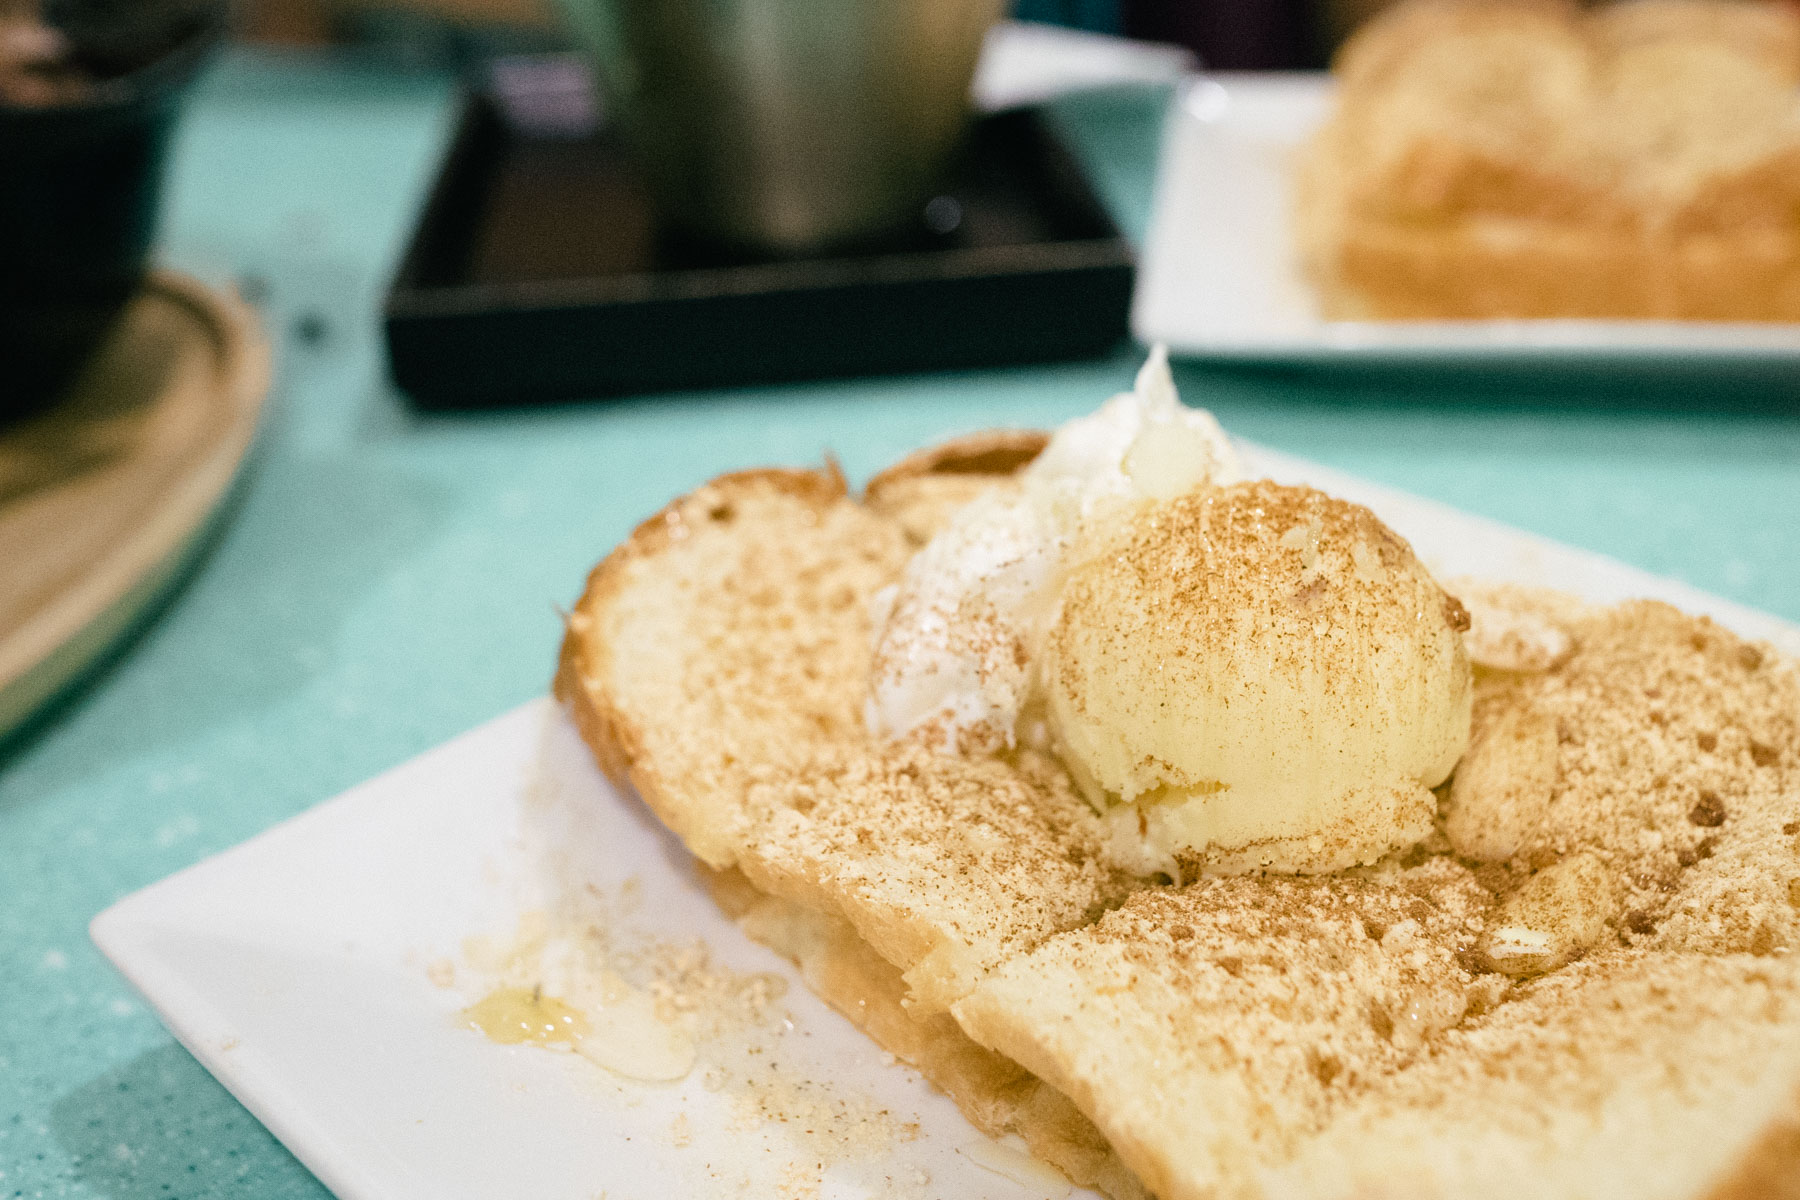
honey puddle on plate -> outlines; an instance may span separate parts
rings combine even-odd
[[[590,1026],[583,1015],[560,1000],[544,995],[541,988],[501,987],[462,1011],[461,1015],[469,1027],[484,1034],[494,1042],[508,1045],[526,1043],[545,1045],[577,1042],[585,1038]]]
[[[459,1014],[466,1026],[501,1044],[565,1048],[619,1076],[641,1082],[669,1082],[684,1078],[693,1068],[697,1055],[694,1023],[687,1014],[628,982],[609,962],[603,941],[590,930],[552,930],[541,913],[523,916],[512,944],[500,946],[487,939],[469,939],[464,956],[498,984]]]
[[[659,1019],[651,996],[614,978],[605,1004],[598,1008],[579,1008],[536,987],[503,986],[462,1011],[467,1025],[500,1044],[531,1044],[548,1047],[565,1045],[584,1058],[624,1078],[644,1082],[672,1082],[689,1074],[698,1056],[694,1040],[679,1023]]]
[[[465,938],[459,961],[443,958],[426,964],[425,975],[437,988],[461,990],[464,1006],[454,1010],[457,1027],[501,1045],[582,1057],[618,1084],[679,1088],[690,1078],[699,1094],[720,1097],[700,1102],[718,1136],[701,1140],[685,1106],[663,1125],[659,1142],[674,1153],[705,1141],[707,1158],[692,1167],[705,1173],[717,1195],[769,1195],[794,1200],[819,1200],[828,1189],[825,1176],[842,1174],[872,1200],[932,1200],[932,1176],[914,1162],[888,1161],[892,1152],[920,1138],[918,1121],[891,1112],[870,1097],[827,1080],[781,1001],[787,985],[778,974],[738,972],[716,962],[700,940],[673,942],[640,933],[616,910],[629,907],[593,889],[578,904],[522,914],[514,932]],[[625,1109],[637,1107],[627,1087]]]

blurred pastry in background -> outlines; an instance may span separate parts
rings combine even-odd
[[[1587,10],[1550,0],[1416,0],[1381,14],[1350,39],[1335,60],[1338,106],[1299,164],[1296,219],[1302,251],[1326,316],[1337,319],[1638,318],[1727,321],[1800,321],[1800,10],[1784,4],[1695,0],[1638,0]]]

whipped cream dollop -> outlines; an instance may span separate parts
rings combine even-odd
[[[1163,346],[1154,347],[1131,392],[1118,394],[1093,413],[1059,427],[1043,452],[1017,478],[969,503],[910,561],[900,581],[876,594],[872,686],[865,713],[866,724],[877,736],[911,739],[944,754],[996,753],[1016,745],[1030,696],[1031,666],[1063,582],[1084,540],[1116,514],[1141,502],[1168,499],[1204,484],[1223,485],[1242,478],[1234,450],[1210,413],[1180,404]]]

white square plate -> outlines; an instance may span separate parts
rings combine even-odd
[[[609,786],[556,706],[543,699],[526,705],[224,853],[126,898],[94,919],[93,939],[156,1009],[178,1039],[338,1195],[356,1200],[513,1196],[547,1199],[806,1195],[828,1200],[918,1200],[948,1196],[1010,1200],[1067,1193],[1066,1188],[982,1167],[983,1141],[949,1103],[811,996],[785,961],[745,939],[713,906],[683,850],[632,797]],[[789,985],[747,1053],[789,1081],[786,1100],[741,1093],[746,1047],[702,1044],[700,1065],[676,1084],[632,1084],[568,1053],[494,1044],[460,1025],[458,1011],[481,994],[465,938],[513,931],[522,913],[554,905],[571,889],[596,898],[619,942],[703,943],[717,970],[778,975]],[[1268,451],[1244,448],[1251,469],[1366,502],[1412,542],[1434,570],[1557,586],[1599,601],[1654,595],[1800,653],[1800,629],[1669,580]]]
[[[1144,343],[1164,342],[1179,356],[1270,362],[1294,361],[1592,363],[1780,363],[1800,360],[1800,326],[1648,321],[1528,320],[1437,322],[1353,322],[1324,320],[1300,265],[1291,226],[1291,172],[1299,148],[1327,117],[1332,97],[1327,75],[1194,77],[1180,85],[1166,121],[1152,216],[1138,272],[1132,315],[1133,333]]]

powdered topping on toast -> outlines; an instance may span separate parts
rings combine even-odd
[[[1078,927],[1124,897],[1132,882],[1103,859],[1099,823],[1059,768],[1043,756],[1027,751],[1010,762],[981,757],[948,759],[917,747],[868,744],[813,758],[795,769],[759,771],[745,797],[745,834],[736,863],[757,888],[846,920],[887,959],[900,967],[921,1011],[939,1011],[967,990],[994,964],[1060,930]]]
[[[559,696],[581,699],[572,709],[605,768],[654,798],[659,816],[703,859],[719,867],[734,862],[750,769],[804,760],[819,750],[862,740],[859,706],[867,685],[868,596],[896,575],[913,549],[893,522],[879,519],[847,497],[841,477],[811,472],[766,471],[727,476],[677,501],[648,521],[592,574],[585,601],[571,614],[557,686]]]
[[[1078,1101],[1160,1197],[1240,1194],[1243,1175],[1260,1163],[1285,1161],[1349,1099],[1424,1056],[1445,1030],[1493,1005],[1495,994],[1460,953],[1477,939],[1490,898],[1463,867],[1439,859],[1388,878],[1217,878],[1181,888],[1144,891],[1087,929],[1066,933],[1007,963],[953,1010],[965,1029]]]
[[[1510,1200],[1521,1195],[1548,1197],[1629,1196],[1643,1200],[1754,1200],[1785,1195],[1795,1175],[1794,1086],[1800,1072],[1800,965],[1789,959],[1608,950],[1508,992],[1505,1002],[1440,1035],[1429,1055],[1342,1098],[1321,1130],[1299,1141],[1291,1157],[1254,1170],[1246,1191],[1276,1200],[1347,1200],[1372,1196],[1453,1197],[1457,1200]]]
[[[1568,628],[1575,648],[1563,664],[1547,673],[1491,676],[1477,689],[1474,741],[1451,788],[1445,823],[1452,847],[1469,858],[1491,861],[1510,881],[1558,869],[1578,856],[1590,857],[1608,887],[1586,886],[1584,906],[1632,944],[1681,951],[1777,953],[1800,940],[1800,863],[1794,837],[1800,830],[1800,682],[1793,663],[1714,624],[1659,603],[1638,601],[1594,613]]]

